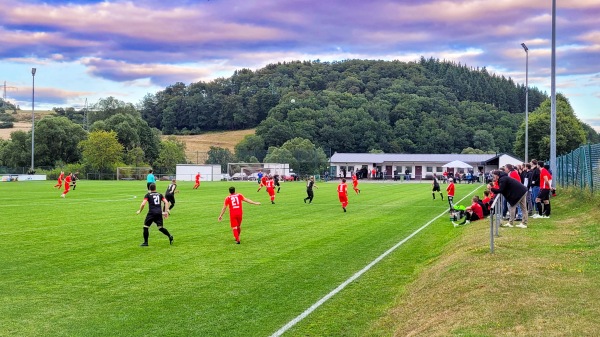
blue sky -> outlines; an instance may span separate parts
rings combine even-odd
[[[475,0],[453,1],[333,0],[325,1],[303,0],[294,1],[272,0],[199,0],[73,1],[2,0],[0,15],[0,87],[6,82],[8,99],[23,109],[31,109],[32,68],[36,67],[35,86],[36,108],[47,109],[54,107],[82,107],[86,99],[91,104],[108,95],[136,104],[148,93],[153,93],[177,82],[189,83],[230,76],[234,70],[243,68],[258,69],[272,62],[298,60],[318,60],[370,59],[414,61],[423,56],[455,61],[512,78],[519,83],[525,83],[525,53],[520,44],[524,42],[529,46],[529,84],[550,93],[551,19],[551,0]],[[577,116],[600,131],[600,0],[557,0],[557,90],[569,98]]]

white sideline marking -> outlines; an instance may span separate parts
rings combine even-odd
[[[306,310],[286,324],[281,328],[269,337],[278,337],[280,336],[295,325],[314,311],[329,299],[341,291],[348,285],[370,269],[376,264],[388,255],[428,226],[439,218],[447,214],[447,210],[442,213],[427,223],[416,230],[407,237],[402,240],[386,251],[362,269],[353,275]],[[458,201],[461,202],[472,194],[468,194]],[[482,186],[478,186],[472,193]]]

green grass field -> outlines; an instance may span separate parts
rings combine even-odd
[[[83,181],[62,200],[52,181],[4,183],[0,185],[5,216],[0,231],[1,286],[0,291],[0,336],[270,336],[389,249],[437,217],[434,221],[286,332],[283,336],[332,336],[449,335],[490,336],[506,330],[505,326],[491,323],[455,318],[461,325],[439,330],[414,330],[414,326],[427,327],[434,319],[430,317],[426,323],[418,321],[434,312],[438,318],[450,314],[433,294],[452,289],[451,300],[470,298],[472,287],[463,290],[445,279],[470,274],[468,284],[486,281],[462,260],[447,262],[456,250],[483,270],[502,267],[515,249],[520,253],[529,249],[521,243],[511,247],[522,232],[513,231],[498,239],[497,254],[490,255],[485,223],[454,229],[446,216],[447,201],[431,200],[430,184],[361,183],[361,195],[351,194],[347,213],[343,213],[337,198],[336,183],[317,183],[313,205],[304,204],[305,190],[303,182],[284,183],[274,205],[270,204],[266,191],[256,192],[257,184],[247,182],[203,182],[199,190],[192,190],[193,182],[180,182],[176,205],[164,226],[176,237],[173,245],[153,226],[150,232],[150,247],[140,247],[145,210],[139,216],[135,213],[145,193],[145,182]],[[223,223],[216,221],[231,184],[247,197],[263,204],[256,206],[245,203],[241,246],[235,244],[226,212]],[[479,185],[457,185],[457,200],[472,195]],[[591,260],[598,258],[597,229],[592,233]],[[520,323],[521,310],[499,322],[505,324]],[[533,245],[546,232],[527,229]],[[597,302],[584,317],[585,322],[599,312]],[[591,297],[598,294],[592,283],[582,287]],[[516,329],[508,335],[530,335],[531,330]],[[451,305],[464,311],[466,300]],[[593,271],[591,281],[599,280],[597,265]],[[160,181],[158,191],[163,193],[168,183]],[[445,267],[442,277],[430,271]],[[563,291],[565,303],[572,299],[571,293]],[[415,323],[413,327],[399,327],[403,321]],[[502,293],[488,301],[503,302]],[[478,308],[471,308],[468,314],[478,314]],[[560,335],[560,328],[547,335]],[[573,236],[576,245],[581,236]],[[508,272],[507,281],[514,282]]]
[[[343,213],[336,194],[336,183],[318,184],[313,204],[304,204],[304,183],[284,183],[274,205],[270,204],[266,191],[256,192],[256,183],[244,182],[233,183],[242,194],[263,204],[256,206],[245,203],[241,246],[235,244],[229,225],[227,212],[222,223],[217,218],[231,182],[202,183],[200,190],[192,190],[192,182],[180,182],[175,207],[165,225],[175,237],[174,245],[153,227],[150,233],[150,247],[140,247],[145,210],[139,216],[135,213],[145,193],[145,182],[80,181],[78,188],[62,200],[52,181],[7,183],[2,185],[6,221],[1,227],[2,297],[0,335],[109,336],[190,335],[203,336],[266,336],[272,334],[391,247],[447,209],[447,201],[432,201],[427,184],[397,184],[363,183],[361,195],[351,194],[347,213]],[[444,215],[292,329],[289,335],[359,335],[389,307],[396,295],[457,233]],[[474,185],[458,185],[457,196],[472,192]],[[167,183],[160,181],[158,190],[163,193]]]

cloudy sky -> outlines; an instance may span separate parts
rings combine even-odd
[[[525,83],[525,53],[521,46],[524,41],[529,48],[529,84],[550,93],[551,19],[551,0],[295,0],[142,0],[120,1],[0,0],[0,89],[6,84],[6,97],[24,109],[31,109],[32,68],[36,67],[35,84],[36,108],[83,107],[85,100],[93,104],[100,98],[112,96],[127,102],[138,103],[145,94],[154,93],[176,82],[189,83],[230,76],[234,70],[242,68],[258,69],[277,61],[367,59],[414,61],[422,56],[456,61],[474,67],[485,67],[491,72],[513,78],[518,83]],[[557,91],[567,95],[579,118],[600,131],[600,0],[558,0],[557,7]]]

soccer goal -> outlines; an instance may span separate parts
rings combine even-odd
[[[260,171],[266,174],[279,175],[283,178],[290,176],[291,172],[289,164],[275,163],[228,163],[227,172],[231,180],[247,180],[256,181],[258,178],[258,172]]]
[[[152,167],[117,167],[117,180],[145,180],[148,174]]]

